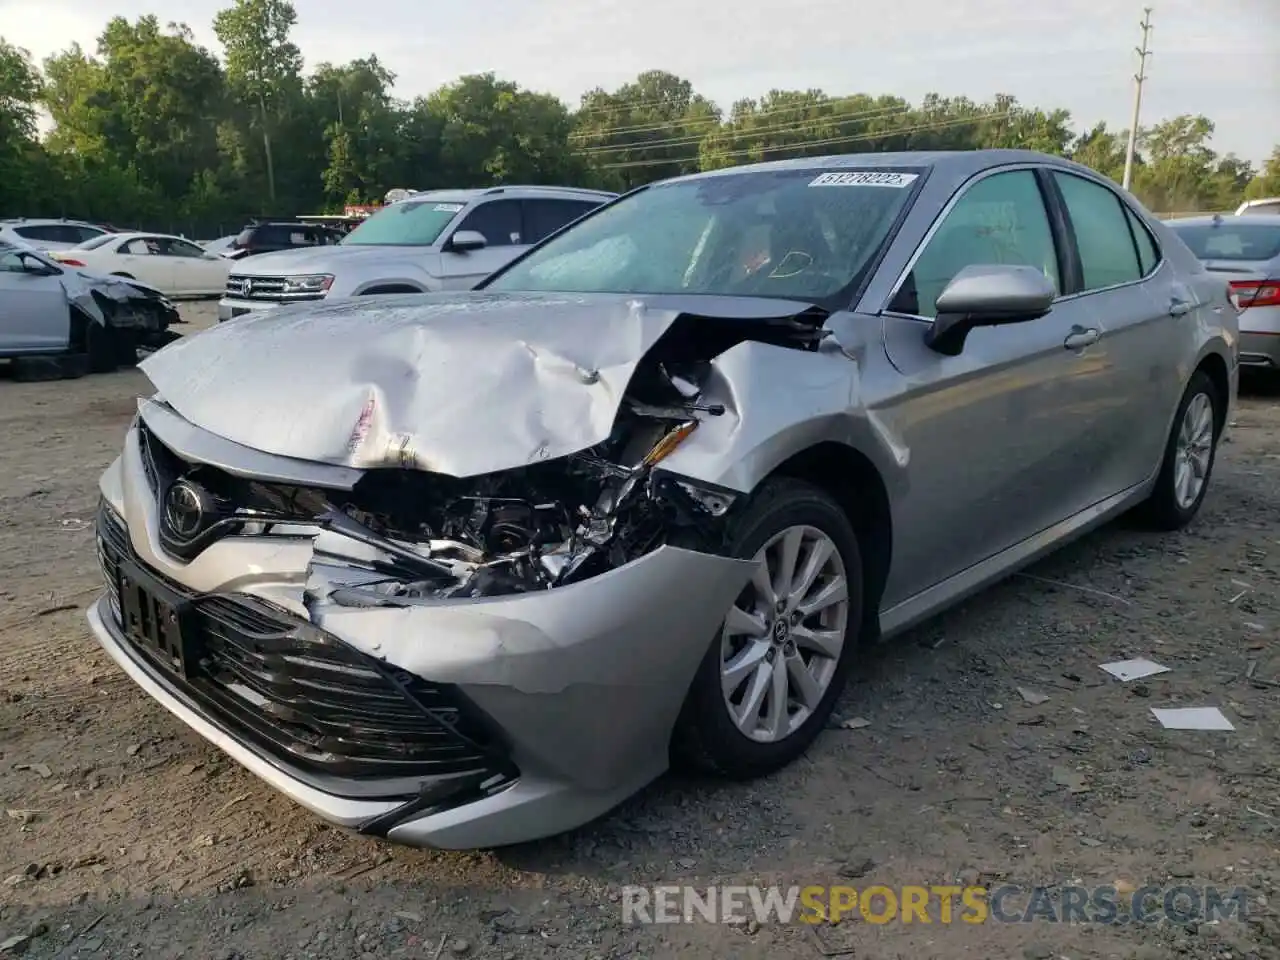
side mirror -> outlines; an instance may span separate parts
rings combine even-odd
[[[62,272],[27,252],[19,252],[18,256],[24,272],[39,276],[50,276]]]
[[[467,252],[484,248],[487,244],[487,240],[480,232],[472,230],[458,230],[451,238],[447,248],[456,252]]]
[[[1038,319],[1049,313],[1057,293],[1053,282],[1035,267],[1016,265],[972,265],[962,269],[947,285],[936,301],[936,317],[925,337],[926,346],[944,355],[955,356],[961,353],[968,334],[976,327],[1018,323]]]

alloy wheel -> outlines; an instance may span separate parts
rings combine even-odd
[[[1214,420],[1212,400],[1203,392],[1195,395],[1187,406],[1180,424],[1175,445],[1174,490],[1175,499],[1180,509],[1187,510],[1196,502],[1206,483],[1211,461],[1214,436]]]
[[[845,641],[850,603],[845,564],[834,541],[819,528],[803,525],[788,527],[772,537],[755,555],[756,573],[727,615],[721,639],[721,680],[725,704],[733,722],[742,734],[757,742],[776,743],[796,732],[819,706],[834,678]]]

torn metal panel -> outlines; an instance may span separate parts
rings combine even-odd
[[[227,439],[272,454],[364,469],[396,466],[464,478],[551,460],[592,447],[609,437],[629,382],[643,358],[691,306],[763,330],[761,318],[802,314],[807,305],[771,301],[697,302],[698,298],[474,294],[359,299],[250,317],[183,339],[143,362],[142,368],[169,404],[188,420]]]
[[[133,280],[112,276],[100,276],[60,266],[62,271],[59,279],[70,304],[91,320],[115,328],[154,332],[160,332],[178,320],[177,308],[157,290]]]

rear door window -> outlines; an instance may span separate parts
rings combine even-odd
[[[523,239],[525,243],[536,243],[596,208],[599,204],[589,202],[548,199],[532,199],[523,201],[524,209],[524,228]]]
[[[1143,275],[1136,246],[1126,218],[1126,207],[1117,195],[1107,187],[1079,176],[1055,172],[1053,176],[1061,192],[1073,227],[1083,273],[1083,289],[1087,292],[1136,281]]]
[[[485,203],[475,208],[469,213],[458,227],[458,231],[476,231],[485,237],[486,245],[491,247],[517,245],[522,244],[521,203],[516,200],[498,200]]]

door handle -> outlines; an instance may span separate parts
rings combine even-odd
[[[1080,350],[1097,342],[1100,338],[1100,331],[1095,328],[1087,329],[1077,328],[1064,339],[1064,347],[1073,350]]]
[[[1171,300],[1168,312],[1171,317],[1177,317],[1182,316],[1190,312],[1193,308],[1192,302],[1174,296]]]

